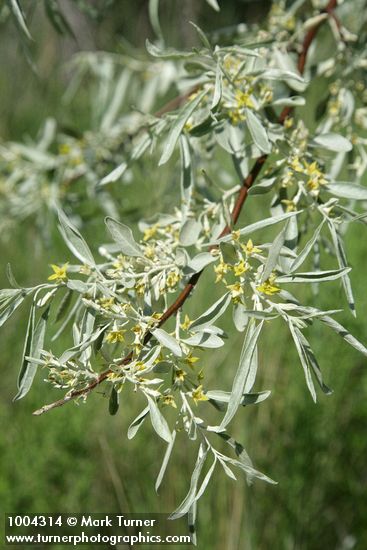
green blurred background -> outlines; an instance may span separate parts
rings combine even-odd
[[[366,359],[333,335],[315,326],[310,332],[310,338],[322,366],[326,382],[335,390],[331,397],[320,396],[315,406],[306,389],[302,370],[285,327],[280,324],[265,332],[261,342],[260,372],[255,389],[272,389],[272,396],[260,406],[241,410],[231,431],[245,446],[257,467],[279,482],[275,487],[258,482],[249,488],[239,472],[236,484],[218,470],[199,505],[198,522],[198,549],[258,550],[277,549],[302,550],[367,548],[367,436],[367,384]],[[164,450],[164,444],[153,435],[149,423],[145,424],[135,439],[128,441],[126,435],[128,425],[143,405],[126,392],[117,416],[110,418],[102,391],[93,394],[84,405],[69,405],[37,418],[30,415],[31,411],[56,397],[40,376],[24,401],[13,403],[27,317],[20,310],[0,333],[1,402],[0,461],[0,501],[3,512],[31,513],[74,512],[170,512],[181,501],[187,490],[195,456],[183,438],[179,442],[159,496],[155,495],[154,484]],[[39,3],[28,1],[30,28],[35,40],[31,48],[38,75],[31,70],[14,27],[7,21],[1,23],[0,140],[5,141],[35,137],[45,117],[54,115],[59,122],[85,128],[88,117],[83,91],[78,94],[71,107],[66,108],[61,98],[68,80],[64,65],[79,50],[119,51],[122,38],[140,49],[147,37],[153,37],[145,0],[84,2],[86,7],[106,8],[99,18],[77,9],[72,1],[62,0],[63,9],[78,39],[58,35],[45,17]],[[266,15],[268,1],[225,1],[219,14],[210,9],[205,2],[166,0],[162,2],[162,25],[169,44],[177,47],[194,45],[198,38],[186,21],[194,20],[205,29],[223,28],[242,21],[260,21]],[[70,254],[58,238],[51,248],[37,246],[33,224],[18,225],[7,242],[0,242],[0,284],[6,287],[5,264],[10,261],[19,281],[27,286],[43,280],[49,273],[48,263],[70,259]],[[367,246],[357,226],[349,231],[349,258],[359,315],[356,321],[347,312],[338,319],[365,343],[367,339],[365,276],[364,268]],[[202,364],[209,381],[219,380],[229,389],[241,347],[241,335],[233,334],[227,345],[215,353],[203,354]],[[211,298],[211,281],[203,277],[189,307],[193,317]],[[344,298],[338,284],[326,286],[320,298],[323,308],[332,307]],[[132,204],[138,204],[138,196],[152,196],[151,182],[143,181],[140,186],[124,189]],[[84,230],[99,244],[107,239],[101,217]],[[259,218],[265,206],[258,202],[254,213],[249,199],[242,219]],[[152,214],[157,208],[161,196],[155,191]],[[232,332],[230,319],[224,319],[222,326]]]

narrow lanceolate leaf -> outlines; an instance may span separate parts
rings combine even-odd
[[[187,267],[189,271],[195,272],[199,272],[204,269],[207,265],[216,261],[217,261],[217,258],[216,258],[211,254],[207,252],[201,252],[192,258],[189,262]]]
[[[271,190],[277,182],[277,177],[272,177],[274,178],[270,178],[262,179],[259,183],[254,185],[249,189],[248,194],[253,196],[254,195],[258,195],[265,194],[271,191]]]
[[[298,225],[298,221],[297,217],[291,217],[288,221],[286,227],[285,226],[284,246],[290,250],[294,252],[297,248],[299,236]]]
[[[284,98],[280,98],[276,100],[271,103],[272,106],[301,106],[305,105],[306,102],[304,97],[300,96],[290,96],[292,97]]]
[[[217,457],[215,456],[212,464],[204,478],[198,491],[197,492],[195,499],[197,501],[200,499],[204,492],[211,478],[215,468],[217,460]]]
[[[348,264],[342,240],[335,226],[331,220],[328,220],[328,224],[334,246],[335,251],[338,263],[341,269],[348,267]],[[350,279],[347,273],[342,278],[343,287],[345,292],[349,307],[353,315],[356,316],[355,303],[352,288]]]
[[[211,50],[211,45],[206,35],[202,29],[196,24],[192,21],[190,21],[190,24],[194,27],[198,34],[203,44],[207,49]]]
[[[180,137],[180,144],[181,166],[181,199],[182,203],[183,219],[185,219],[189,208],[191,199],[193,184],[193,175],[190,146],[188,138],[183,134]]]
[[[251,320],[247,329],[237,372],[235,376],[228,406],[226,413],[217,431],[224,431],[225,428],[232,419],[241,403],[243,394],[249,391],[248,386],[251,386],[257,369],[256,352],[256,345],[263,325],[263,321],[260,322],[256,328],[255,320]]]
[[[202,230],[202,224],[198,221],[192,218],[188,218],[184,223],[180,231],[179,239],[180,243],[185,246],[189,246],[196,243]]]
[[[277,264],[280,253],[284,243],[285,235],[285,227],[278,235],[275,239],[269,251],[268,257],[265,264],[261,280],[262,283],[267,280],[275,268]]]
[[[122,163],[109,173],[100,181],[99,185],[102,186],[106,185],[109,183],[117,181],[125,172],[128,166],[127,162],[122,162]]]
[[[271,152],[271,144],[268,138],[267,132],[257,116],[249,109],[246,109],[246,122],[253,140],[256,145],[263,153],[268,154]]]
[[[174,337],[170,335],[163,329],[158,328],[152,331],[153,336],[155,337],[162,346],[167,348],[174,353],[177,357],[182,357],[182,351],[180,346],[178,342]]]
[[[29,356],[34,325],[35,315],[35,307],[32,303],[32,305],[29,316],[26,333],[22,357],[22,363],[18,379],[18,392],[14,399],[15,400],[20,398],[19,394],[21,386],[22,380],[26,371],[28,364],[26,357]]]
[[[146,40],[145,45],[148,53],[154,57],[165,59],[181,59],[193,57],[197,56],[197,53],[195,51],[189,52],[191,51],[179,51],[172,48],[161,49],[147,39]]]
[[[244,406],[252,404],[256,404],[261,402],[265,400],[271,395],[271,391],[269,390],[267,391],[258,392],[252,393],[247,393],[242,395],[241,405]],[[231,393],[220,390],[211,390],[206,392],[206,396],[210,399],[222,403],[229,403],[231,395]]]
[[[170,131],[160,160],[158,165],[161,165],[167,162],[171,156],[175,148],[176,144],[183,129],[187,121],[196,109],[204,97],[208,92],[207,90],[203,90],[192,100],[187,103],[184,107],[177,115],[173,123]]]
[[[312,370],[321,389],[327,396],[333,393],[331,389],[324,383],[320,367],[308,341],[303,334],[298,328],[294,328],[301,344],[309,365]]]
[[[202,443],[200,446],[198,455],[196,463],[191,479],[190,488],[184,500],[179,506],[169,517],[169,519],[176,519],[185,515],[189,510],[192,505],[196,499],[197,487],[200,475],[206,459],[208,453],[208,449],[204,449]]]
[[[128,434],[127,432],[128,439],[132,439],[134,437],[144,421],[146,417],[149,413],[149,406],[148,406],[143,409],[143,410],[134,420],[130,425],[128,429]]]
[[[157,434],[164,440],[170,444],[172,440],[172,435],[166,420],[160,411],[158,406],[155,400],[149,395],[145,394],[148,401],[149,409],[150,416],[152,425]]]
[[[32,359],[38,360],[40,357],[41,351],[43,347],[46,328],[49,312],[49,307],[43,312],[36,326],[35,323],[35,308],[32,307],[29,320],[25,345],[24,349],[23,362],[18,379],[18,392],[14,399],[14,400],[18,400],[24,397],[30,389],[37,370],[37,364],[32,362]],[[26,357],[30,357],[31,359],[26,359]]]
[[[276,482],[261,472],[257,471],[253,466],[252,462],[248,454],[245,449],[241,444],[224,432],[222,432],[217,435],[225,440],[227,444],[231,446],[234,450],[239,460],[235,460],[227,457],[227,462],[242,469],[246,473],[248,484],[252,482],[254,478],[257,478],[272,484],[276,484]]]
[[[155,487],[156,492],[158,492],[158,490],[161,484],[166,471],[169,460],[174,446],[176,436],[176,432],[177,431],[173,430],[171,440],[167,447],[163,460],[159,473],[156,480]]]
[[[262,402],[268,398],[271,394],[271,390],[267,390],[267,391],[248,393],[244,394],[243,398],[240,405],[244,406],[261,403]]]
[[[113,385],[111,392],[109,402],[109,411],[110,415],[114,415],[118,412],[119,406],[119,395],[117,391]]]
[[[220,11],[220,8],[218,3],[217,0],[206,0],[207,2],[214,10],[219,11]]]
[[[262,229],[266,227],[271,226],[285,220],[289,219],[290,217],[299,215],[302,211],[301,209],[300,211],[287,213],[274,216],[264,219],[249,225],[245,227],[240,229],[239,232],[241,235],[245,235],[253,233],[257,230]],[[216,241],[208,244],[210,245],[228,241],[232,239],[232,235],[228,235]]]
[[[232,312],[232,316],[234,324],[237,330],[237,331],[242,332],[244,331],[248,323],[249,317],[247,314],[246,308],[243,304],[239,303],[234,306]]]
[[[189,530],[191,541],[194,546],[198,545],[197,544],[196,524],[197,508],[197,501],[194,501],[190,507],[187,513],[188,530]]]
[[[316,393],[312,378],[310,366],[308,358],[303,346],[301,340],[299,336],[300,332],[293,324],[292,322],[289,322],[289,328],[292,336],[300,359],[304,372],[307,386],[311,394],[313,400],[315,403],[317,399],[316,397]]]
[[[326,149],[336,152],[346,152],[350,151],[353,147],[351,142],[345,137],[335,133],[327,133],[316,136],[313,141],[318,145]]]
[[[349,332],[346,328],[329,316],[323,316],[319,318],[319,319],[343,338],[347,342],[358,351],[367,357],[367,348],[353,336]]]
[[[342,277],[352,269],[349,268],[344,268],[342,269],[325,271],[321,271],[301,273],[296,273],[288,275],[284,275],[276,277],[276,282],[283,283],[323,282],[330,281],[338,279]]]
[[[190,338],[183,340],[184,343],[190,346],[197,347],[208,348],[213,349],[221,347],[224,345],[224,341],[219,336],[215,334],[210,334],[212,333],[205,331],[199,331],[194,333]]]
[[[11,13],[15,20],[18,26],[29,40],[32,40],[32,38],[26,24],[23,14],[22,10],[18,1],[19,0],[7,0],[7,3]]]
[[[338,182],[336,183],[329,183],[324,187],[328,192],[337,197],[349,199],[354,200],[367,200],[367,187],[366,187],[348,182]]]
[[[7,263],[6,269],[6,273],[8,280],[10,284],[13,288],[19,289],[21,288],[17,281],[16,280],[11,267],[10,263]]]
[[[320,225],[319,225],[311,239],[308,241],[303,249],[291,265],[289,270],[291,273],[297,270],[301,266],[308,256],[313,248],[316,242],[318,241],[320,233],[325,222],[323,220]]]
[[[162,41],[163,41],[163,36],[160,24],[159,17],[159,0],[149,0],[149,16],[151,24],[158,38]]]
[[[216,110],[221,100],[222,96],[222,73],[219,61],[217,64],[216,71],[216,75],[214,92],[211,106],[211,110],[214,111]]]
[[[28,293],[22,290],[14,289],[6,289],[4,292],[8,291],[12,293],[8,299],[4,303],[0,304],[0,327],[7,321],[14,312],[22,303]]]
[[[228,293],[224,295],[216,302],[204,313],[194,321],[190,326],[190,330],[193,330],[197,331],[206,327],[213,324],[226,310],[231,300],[231,295]]]
[[[135,240],[132,233],[131,229],[129,227],[110,217],[106,217],[105,220],[106,225],[111,235],[114,240],[119,246],[121,250],[126,256],[135,257],[142,257],[143,255],[139,245]]]
[[[95,266],[95,262],[92,254],[87,244],[82,236],[76,227],[72,224],[63,211],[58,210],[58,214],[60,225],[60,230],[66,244],[73,254],[82,262],[91,266]]]

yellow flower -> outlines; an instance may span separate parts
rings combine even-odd
[[[228,112],[229,117],[233,125],[237,125],[238,124],[242,121],[246,120],[246,118],[244,114],[238,109],[233,109]]]
[[[236,283],[231,285],[226,285],[226,288],[230,290],[232,298],[233,298],[235,302],[238,302],[242,294],[243,296],[243,289],[240,283]]]
[[[335,117],[339,115],[342,104],[341,103],[339,100],[330,100],[328,104],[328,111],[330,115]]]
[[[187,375],[188,374],[184,371],[180,369],[177,369],[174,374],[175,382],[180,383],[180,384],[184,382],[184,380]]]
[[[224,63],[224,69],[230,73],[234,73],[237,72],[240,66],[240,63],[238,59],[231,55],[229,55],[225,58]]]
[[[316,161],[315,161],[310,164],[306,162],[305,163],[305,173],[311,177],[316,177],[318,178],[323,176],[322,172],[319,170],[318,165]]]
[[[54,264],[51,264],[50,268],[51,267],[54,273],[48,277],[49,282],[54,280],[58,282],[61,282],[67,279],[67,271],[68,263],[66,263],[61,267],[60,267]]]
[[[294,120],[293,117],[287,117],[284,122],[284,126],[286,129],[290,129],[293,125],[294,124]]]
[[[251,98],[250,93],[244,92],[237,90],[235,94],[236,102],[239,109],[245,107],[251,108],[252,109],[254,108],[254,104],[252,99]]]
[[[67,155],[71,152],[71,148],[70,144],[66,143],[62,143],[61,145],[60,143],[58,150],[60,155]]]
[[[114,298],[112,298],[102,297],[99,301],[99,303],[103,308],[108,310],[109,309],[114,305]]]
[[[147,245],[144,250],[144,254],[148,259],[152,259],[154,258],[156,254],[154,246],[150,245]]]
[[[185,316],[184,322],[180,325],[183,330],[188,330],[192,322],[187,314]]]
[[[151,316],[151,320],[152,318],[154,322],[159,321],[162,317],[163,314],[159,312],[154,312]]]
[[[145,290],[145,283],[141,282],[137,282],[134,287],[135,291],[137,295],[143,295]]]
[[[222,280],[224,276],[228,271],[230,269],[230,265],[226,263],[221,260],[218,265],[214,266],[214,270],[217,276],[215,281],[216,283]]]
[[[114,381],[121,380],[121,379],[123,375],[122,373],[113,372],[113,373],[108,374],[107,379],[109,381]]]
[[[247,256],[251,256],[252,254],[261,253],[261,249],[253,245],[253,243],[251,239],[249,239],[246,245],[241,245],[242,250],[243,249]]]
[[[141,326],[140,325],[136,325],[132,327],[131,330],[135,335],[134,340],[134,344],[139,345],[140,343],[141,336],[143,332],[143,330]]]
[[[120,343],[124,342],[124,334],[127,330],[120,329],[118,330],[113,330],[108,333],[106,337],[106,341],[109,343]]]
[[[208,398],[203,392],[202,385],[199,385],[194,391],[193,389],[191,396],[196,404],[200,401],[207,401],[208,399]]]
[[[286,212],[292,212],[297,210],[296,204],[291,200],[284,199],[280,201],[280,202],[286,206]]]
[[[184,127],[184,131],[185,130],[189,132],[193,127],[193,122],[189,120],[185,123]]]
[[[291,160],[289,164],[292,169],[296,172],[302,172],[305,170],[300,162],[300,161],[298,156],[294,156]]]
[[[305,172],[309,177],[307,184],[310,190],[314,191],[318,190],[320,185],[327,183],[327,181],[324,176],[323,172],[320,170],[316,161],[315,161],[310,164],[305,163]]]
[[[189,365],[189,367],[193,369],[196,362],[199,361],[199,358],[194,356],[193,357],[191,353],[189,353],[189,355],[185,358],[185,362]]]
[[[245,273],[248,269],[248,265],[243,261],[245,260],[241,260],[241,261],[234,265],[234,275],[236,276],[240,276]]]
[[[240,237],[240,231],[238,230],[234,231],[232,231],[231,236],[232,234],[232,239],[235,241],[239,241]]]
[[[281,290],[279,287],[274,284],[276,277],[273,273],[266,281],[260,285],[256,287],[257,290],[267,295],[273,295],[277,293]]]
[[[266,103],[271,102],[273,99],[273,91],[269,86],[262,84],[261,83],[259,87],[260,89],[260,96],[263,102]]]
[[[292,31],[295,29],[296,23],[295,17],[292,15],[285,19],[283,24],[284,28],[290,31]]]
[[[79,273],[89,276],[90,275],[92,271],[90,266],[85,264],[81,266],[79,270]]]
[[[113,267],[116,269],[121,269],[126,266],[126,261],[124,256],[120,254],[121,255],[118,255],[116,260],[113,264]]]
[[[168,406],[172,406],[173,408],[177,408],[176,402],[175,401],[172,395],[167,395],[163,396],[163,405]]]
[[[142,350],[142,345],[140,344],[135,344],[134,347],[134,352],[136,356],[139,356]]]
[[[144,230],[143,241],[145,241],[145,242],[152,238],[157,232],[158,226],[156,225],[154,225]]]
[[[169,288],[173,288],[176,286],[180,279],[180,275],[176,272],[174,271],[172,271],[168,273],[166,280],[167,285]]]

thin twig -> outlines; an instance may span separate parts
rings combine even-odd
[[[239,217],[248,196],[248,192],[260,173],[269,155],[265,154],[258,157],[249,173],[243,182],[231,214],[232,224],[225,227],[218,238],[225,236],[231,232]],[[77,390],[68,394],[64,398],[42,407],[34,412],[33,414],[38,416],[55,408],[62,406],[70,401],[82,396],[86,396],[104,381],[114,372],[111,368],[103,372],[90,384],[83,389]],[[161,326],[170,318],[177,313],[186,301],[195,287],[203,271],[203,270],[192,275],[188,282],[174,302],[163,314],[157,326]],[[304,38],[302,48],[298,58],[298,69],[300,74],[304,73],[307,56],[310,47],[323,21],[320,21],[308,30]],[[173,100],[156,113],[156,116],[160,116],[169,110],[177,107],[190,96],[193,90]],[[293,106],[287,106],[282,111],[278,120],[281,125],[286,119],[293,110]],[[333,14],[333,10],[337,7],[337,0],[329,0],[329,3],[321,13]],[[122,361],[121,365],[125,365],[132,361],[133,355],[131,351]],[[144,340],[144,344],[148,343],[153,336],[152,332],[148,331],[145,336]]]
[[[159,118],[168,112],[175,110],[188,100],[192,94],[196,92],[199,88],[199,85],[196,85],[186,92],[181,95],[174,98],[163,106],[163,107],[154,113],[155,117]]]

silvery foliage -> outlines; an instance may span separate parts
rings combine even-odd
[[[1,146],[3,224],[33,215],[57,217],[62,235],[76,262],[56,267],[49,281],[32,288],[19,287],[9,267],[8,274],[12,288],[0,291],[0,322],[1,326],[29,295],[32,301],[16,398],[25,397],[39,368],[53,387],[66,389],[66,398],[86,399],[102,374],[111,414],[118,411],[120,393],[124,387],[143,394],[147,405],[129,427],[128,438],[134,437],[146,419],[150,419],[153,429],[168,445],[155,487],[160,487],[178,432],[185,432],[188,438],[200,444],[188,494],[171,518],[188,514],[193,522],[197,504],[217,464],[234,480],[233,468],[240,468],[251,479],[273,480],[256,470],[243,447],[226,432],[239,407],[259,404],[271,395],[269,390],[255,391],[260,336],[276,318],[284,321],[296,348],[312,400],[316,401],[316,383],[326,395],[330,393],[304,330],[320,322],[366,356],[367,349],[336,320],[338,310],[325,311],[299,301],[296,286],[342,285],[350,312],[356,315],[344,239],[349,223],[366,224],[367,102],[364,71],[366,50],[361,8],[357,21],[353,2],[343,2],[337,16],[349,26],[339,28],[331,17],[304,12],[301,0],[286,10],[281,2],[274,5],[265,28],[234,28],[233,44],[222,46],[197,28],[202,44],[201,48],[183,52],[147,42],[149,61],[101,53],[80,54],[75,62],[77,83],[85,73],[92,73],[99,88],[95,101],[93,128],[79,138],[62,135],[54,121],[48,121],[38,142],[31,144],[9,143]],[[134,178],[134,167],[149,155],[159,168],[169,162],[171,178],[181,189],[181,201],[169,211],[139,222],[140,235],[119,220],[112,194]],[[197,366],[195,352],[223,347],[227,336],[220,326],[222,316],[230,310],[234,328],[243,334],[243,345],[230,392],[206,386],[205,375]],[[92,200],[108,213],[105,222],[112,241],[92,253],[84,239],[68,182],[79,180],[84,190],[84,200]],[[164,328],[161,317],[191,277],[205,268],[217,295],[195,320],[190,317],[190,299]],[[260,155],[268,155],[265,168],[249,192],[245,211],[257,212],[260,201],[269,197],[270,214],[249,224],[244,219],[231,232],[221,237],[224,226],[231,225],[231,214],[241,182]],[[325,20],[309,52],[304,75],[298,73],[295,54],[304,35],[318,16]],[[64,331],[71,331],[72,345],[59,356],[43,347],[46,331],[53,332],[52,342]],[[174,86],[183,97],[174,110],[150,115],[155,104]],[[219,425],[211,425],[203,418],[210,405],[223,412]],[[122,115],[120,106],[133,98],[136,110]],[[282,125],[276,120],[287,105],[294,109]],[[218,450],[220,439],[233,449],[234,455]],[[323,268],[324,252],[330,255],[332,263]],[[313,121],[303,120],[303,113],[314,113]]]

